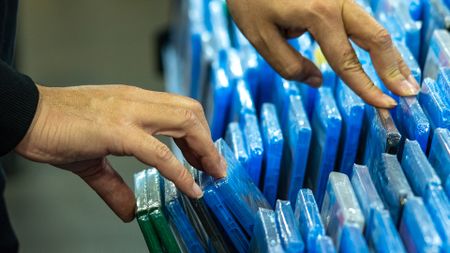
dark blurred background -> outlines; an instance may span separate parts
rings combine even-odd
[[[141,0],[126,1],[114,0],[20,0],[17,37],[16,65],[19,70],[33,78],[35,82],[51,86],[63,86],[84,84],[117,83],[131,84],[154,90],[163,90],[163,80],[158,71],[158,36],[167,27],[169,16],[169,1]],[[77,177],[68,172],[60,170],[48,165],[39,164],[11,155],[6,158],[7,176],[6,199],[11,220],[19,239],[21,252],[147,252],[146,246],[135,220],[128,224],[122,223],[94,192]],[[132,174],[146,167],[133,158],[111,157],[112,164],[132,188]]]

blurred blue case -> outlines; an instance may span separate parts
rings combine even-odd
[[[205,1],[207,10],[204,11],[208,14],[204,15],[205,25],[208,30],[211,34],[212,46],[216,52],[222,49],[226,49],[231,47],[231,41],[228,29],[227,13],[223,5],[223,2],[219,0],[211,0]]]
[[[283,151],[284,139],[277,115],[275,105],[268,103],[262,105],[260,118],[261,132],[264,150],[263,165],[263,192],[271,206],[275,206],[277,196],[277,192],[280,173],[281,160]]]
[[[399,163],[396,156],[384,153],[381,156],[381,162],[377,170],[374,178],[374,182],[377,189],[386,207],[390,212],[396,225],[400,219],[404,203],[408,201],[414,195],[411,189]]]
[[[433,130],[440,127],[450,129],[450,98],[446,97],[444,93],[440,91],[438,84],[431,78],[425,78],[422,84],[422,87],[419,96],[419,101],[422,107],[424,112],[428,118],[430,123],[431,129]]]
[[[369,221],[368,221],[365,234],[366,234],[366,239],[370,248],[376,252],[385,253],[406,253],[406,252],[399,234],[393,221],[388,211],[386,210],[377,209],[372,211],[372,215]]]
[[[428,188],[432,187],[436,187],[441,185],[441,181],[425,155],[422,151],[417,141],[406,140],[405,146],[401,163],[404,172],[407,178],[410,183],[413,190],[418,196],[424,197]]]
[[[312,188],[318,204],[321,205],[329,173],[334,169],[341,128],[342,120],[335,102],[331,88],[327,87],[319,88],[319,95],[315,105],[314,113],[311,125],[312,127],[311,149],[309,153],[308,169],[307,173],[307,185]]]
[[[236,122],[231,122],[228,126],[225,136],[225,140],[232,150],[236,158],[244,167],[244,168],[248,169],[248,159],[249,159],[244,139],[243,134],[238,123]]]
[[[436,229],[443,243],[443,252],[450,252],[450,203],[448,198],[446,194],[441,186],[433,187],[428,189],[424,198],[425,205],[430,215]]]
[[[297,219],[300,226],[300,230],[304,243],[306,244],[307,252],[311,252],[316,246],[316,239],[320,236],[325,236],[325,231],[317,205],[312,192],[310,189],[304,189],[299,190],[296,203],[295,210],[295,218]]]
[[[352,168],[355,161],[358,147],[364,112],[364,103],[360,97],[355,94],[340,78],[336,88],[336,102],[340,113],[342,117],[342,132],[340,140],[336,166],[337,170],[350,176],[351,176]]]
[[[432,37],[431,36],[430,44],[425,62],[423,74],[424,78],[428,77],[436,80],[440,68],[445,67],[450,67],[450,35],[448,31],[444,30],[435,30]],[[450,18],[450,15],[447,17]]]
[[[279,186],[278,189],[278,197],[281,198],[290,200],[293,206],[295,207],[298,192],[303,185],[305,176],[309,150],[310,150],[311,134],[311,127],[301,101],[301,97],[297,95],[293,95],[289,97],[289,106],[287,118],[284,124],[283,133],[285,138]]]
[[[443,128],[437,128],[434,133],[433,139],[431,145],[429,154],[428,159],[443,183],[449,178],[450,174],[450,130]]]
[[[407,201],[404,208],[399,231],[408,252],[442,252],[442,241],[433,224],[433,222],[429,214],[426,209],[422,199],[418,197],[413,197]]]
[[[259,186],[261,177],[261,173],[262,163],[264,152],[263,144],[260,131],[257,117],[253,114],[246,114],[241,117],[239,122],[241,129],[243,133],[245,145],[247,150],[248,158],[248,166],[247,170],[249,174],[256,186]]]
[[[276,212],[276,220],[280,236],[281,241],[285,252],[300,253],[304,252],[305,248],[301,235],[299,228],[298,220],[295,217],[290,202],[288,201],[277,200],[275,212]]]
[[[282,244],[279,235],[279,231],[277,227],[275,213],[273,210],[263,209],[265,208],[260,208],[255,216],[257,216],[251,242],[251,252],[268,253],[283,252]]]
[[[249,87],[247,83],[244,79],[238,79],[236,82],[236,86],[234,87],[233,98],[232,98],[230,114],[229,122],[238,121],[246,114],[255,114],[256,112],[253,101],[251,97]]]
[[[351,225],[345,225],[343,229],[342,234],[340,241],[339,252],[342,253],[369,253],[369,250],[366,242],[359,227]]]
[[[308,248],[308,252],[317,253],[335,253],[336,251],[335,246],[334,248],[333,242],[331,238],[327,236],[325,236],[319,235],[314,242],[315,244],[313,248],[309,249]]]
[[[368,222],[373,214],[374,210],[384,210],[384,205],[378,193],[372,180],[367,166],[354,164],[353,169],[351,180],[352,186],[366,221]]]
[[[437,82],[438,86],[439,89],[440,87],[440,91],[442,94],[442,96],[446,97],[448,102],[449,100],[450,102],[450,97],[445,95],[450,93],[450,66],[440,67],[439,71],[436,82]]]
[[[277,81],[275,85],[274,93],[272,99],[272,103],[276,106],[278,115],[282,128],[285,128],[286,116],[287,118],[289,103],[289,98],[291,95],[295,95],[299,96],[300,92],[297,86],[294,82],[285,80],[277,75]]]
[[[365,220],[357,199],[354,192],[349,179],[347,175],[339,172],[331,172],[329,178],[323,203],[321,210],[321,215],[327,234],[331,237],[338,249],[340,243],[342,231],[345,225],[350,225],[357,227],[361,234],[364,228]]]

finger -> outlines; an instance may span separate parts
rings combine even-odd
[[[180,147],[185,155],[188,153],[194,154],[197,159],[196,164],[201,164],[198,168],[217,178],[225,177],[226,173],[226,165],[215,147],[207,130],[205,130],[197,116],[197,114],[192,110],[181,108],[174,108],[167,106],[158,105],[154,106],[147,106],[138,110],[141,116],[141,121],[144,127],[153,134],[161,134],[184,140],[185,145]]]
[[[128,222],[133,220],[135,212],[135,198],[133,192],[124,181],[120,175],[114,170],[107,159],[103,158],[86,162],[81,162],[77,164],[72,164],[65,168],[70,170],[81,177],[105,202],[114,212],[118,216],[125,222]],[[75,167],[79,168],[81,164],[81,169],[72,169]]]
[[[195,182],[192,176],[176,158],[167,146],[145,132],[138,130],[134,130],[125,141],[124,145],[126,152],[134,156],[139,160],[144,163],[154,167],[166,178],[174,183],[180,191],[181,191],[191,198],[200,198],[203,194],[201,189]]]
[[[343,26],[343,22],[339,16],[330,12],[330,15],[316,23],[316,25],[310,28],[310,32],[319,44],[324,55],[330,65],[335,71],[353,91],[369,104],[379,107],[386,108],[393,108],[397,103],[392,98],[385,94],[377,87],[374,84],[363,70],[361,65],[354,51],[349,42]]]
[[[322,82],[322,76],[320,70],[309,60],[303,57],[302,55],[289,45],[278,29],[274,24],[266,24],[263,31],[261,31],[260,38],[249,37],[250,41],[259,52],[276,71],[287,80],[294,80],[306,83],[314,87],[319,87]]]
[[[407,96],[416,95],[419,91],[419,86],[412,83],[407,79],[410,75],[404,76],[400,67],[407,68],[402,59],[396,58],[396,50],[394,46],[390,35],[382,26],[359,5],[351,1],[344,1],[343,10],[343,18],[346,31],[355,43],[369,52],[374,66],[378,74],[387,88],[396,94],[402,96]],[[404,72],[408,72],[404,68]]]

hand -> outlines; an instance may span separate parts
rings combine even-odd
[[[122,220],[130,221],[134,218],[135,202],[134,194],[106,159],[106,155],[134,156],[141,161],[158,169],[163,176],[174,182],[179,189],[190,197],[199,198],[203,193],[189,173],[170,151],[168,147],[156,139],[154,135],[165,135],[173,137],[187,159],[191,164],[215,177],[224,177],[226,172],[226,164],[215,148],[211,138],[209,129],[200,104],[192,99],[165,93],[149,91],[130,86],[120,85],[104,85],[100,86],[83,86],[63,88],[54,88],[39,86],[40,98],[35,117],[26,135],[16,148],[16,152],[29,159],[39,162],[48,163],[60,168],[68,170],[78,175],[99,194],[99,195]]]
[[[344,81],[351,88],[368,103],[378,107],[390,108],[395,106],[396,102],[377,88],[364,72],[349,42],[349,38],[360,47],[369,52],[376,71],[388,89],[397,95],[406,96],[416,95],[419,90],[419,86],[397,50],[393,45],[391,38],[387,31],[380,25],[356,3],[351,0],[238,0],[227,0],[230,12],[239,28],[264,58],[286,79],[305,82],[313,86],[320,86],[321,80],[321,74],[319,70],[313,63],[289,46],[285,39],[299,36],[307,31],[313,36],[320,46],[328,62],[334,70]]]

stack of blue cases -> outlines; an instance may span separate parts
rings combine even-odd
[[[305,247],[299,228],[298,220],[295,218],[293,210],[289,201],[284,201],[278,200],[276,204],[276,210],[275,208],[277,225],[279,232],[281,241],[285,252],[300,253],[304,252]]]
[[[422,107],[424,112],[427,116],[429,120],[431,128],[431,135],[435,129],[439,127],[446,128],[450,129],[450,102],[449,98],[445,96],[438,84],[431,78],[426,78],[423,82],[421,90],[419,96],[419,101]]]
[[[443,183],[445,183],[445,185],[449,185],[450,179],[450,130],[442,128],[439,128],[435,130],[429,153],[428,159]],[[447,195],[450,197],[450,194]]]
[[[307,177],[307,185],[313,189],[316,198],[319,205],[321,205],[329,173],[334,170],[335,162],[339,142],[342,120],[335,102],[331,88],[327,87],[320,88],[317,100],[315,104],[314,112],[311,125],[312,129],[311,150],[309,154]]]
[[[275,106],[269,103],[264,103],[261,108],[260,121],[261,134],[262,136],[264,150],[263,167],[263,192],[266,198],[271,205],[271,206],[275,206],[277,195],[281,161],[283,150],[284,140],[281,128],[278,119]]]
[[[256,111],[250,93],[249,87],[247,83],[244,79],[238,79],[235,86],[232,100],[231,105],[230,115],[229,122],[235,121],[239,121],[245,114],[256,114]]]
[[[302,98],[297,95],[290,95],[288,101],[289,101],[288,112],[285,123],[283,124],[283,132],[285,139],[283,153],[282,165],[278,190],[278,197],[284,199],[289,199],[295,208],[297,194],[303,184],[305,176],[309,150],[310,150],[311,134],[311,127],[302,104]]]
[[[443,245],[443,252],[450,252],[450,204],[449,200],[446,194],[441,186],[437,186],[429,189],[423,197],[426,207],[430,215],[436,229],[442,241]]]
[[[260,208],[256,215],[256,219],[252,237],[250,252],[260,253],[283,252],[282,244],[276,222],[276,216],[274,211],[268,209]]]
[[[248,159],[248,155],[244,139],[243,134],[238,123],[236,122],[231,122],[228,126],[225,135],[225,139],[227,143],[230,147],[235,155],[236,159],[245,167],[247,167]]]
[[[364,112],[364,103],[360,97],[355,94],[340,78],[336,88],[336,102],[340,113],[342,117],[342,131],[337,158],[336,167],[337,170],[351,177],[352,167],[355,161],[359,142]]]
[[[263,161],[264,149],[261,134],[259,128],[258,120],[255,114],[245,114],[240,118],[239,123],[244,137],[244,141],[246,148],[248,156],[247,170],[254,183],[259,187],[261,177],[262,159]]]

